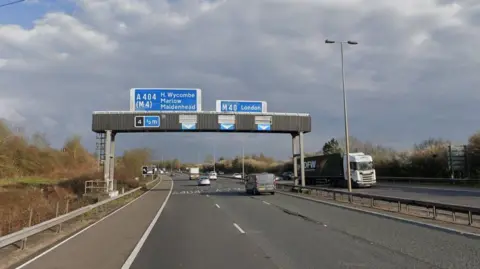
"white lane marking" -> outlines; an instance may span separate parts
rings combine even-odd
[[[128,206],[142,197],[146,194],[151,190],[150,188],[149,190],[133,200],[121,207],[117,209],[110,214],[93,223],[86,227],[54,246],[50,248],[36,256],[19,266],[14,269],[19,269],[23,268],[38,259],[45,255],[64,244],[73,239],[84,232],[98,224],[104,220],[112,216],[119,211]],[[162,179],[160,182],[159,182],[152,188],[153,189],[163,181]]]
[[[267,205],[271,205],[269,202],[263,201],[262,202]]]
[[[243,234],[245,234],[245,232],[238,224],[234,223],[233,224],[238,231]]]
[[[214,205],[218,208],[219,208],[221,207],[217,204]]]
[[[121,268],[122,269],[128,269],[133,263],[135,259],[149,235],[155,225],[157,221],[164,209],[169,199],[173,189],[174,182],[172,179],[172,183],[170,189],[170,190],[165,200],[152,221],[145,232],[144,233],[135,247]]]

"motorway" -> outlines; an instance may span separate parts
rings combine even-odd
[[[131,266],[135,269],[162,268],[228,268],[232,269],[259,268],[296,268],[300,269],[315,268],[377,268],[381,269],[396,268],[480,268],[480,240],[446,232],[313,202],[279,194],[254,196],[246,195],[242,184],[234,179],[220,179],[208,187],[197,187],[195,181],[190,181],[184,176],[175,177],[172,194],[160,217],[154,226]]]
[[[422,200],[445,203],[456,204],[476,207],[480,206],[480,189],[460,187],[458,188],[446,186],[420,186],[403,184],[381,183],[377,183],[379,184],[371,188],[354,189],[354,192],[366,193],[371,194],[397,197],[415,200]]]
[[[389,196],[415,200],[420,200],[445,203],[455,204],[476,207],[480,207],[480,189],[476,188],[443,186],[432,186],[408,184],[386,183],[377,183],[376,186],[369,188],[354,188],[352,192],[385,196]],[[293,184],[293,181],[280,181],[281,184]],[[346,191],[346,188],[329,188],[344,191]]]

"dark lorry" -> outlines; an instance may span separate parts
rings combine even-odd
[[[305,181],[306,185],[322,185],[329,184],[338,187],[346,187],[347,183],[344,166],[344,158],[346,157],[339,154],[330,154],[307,157],[304,159],[305,175]],[[376,183],[375,174],[372,157],[361,153],[349,153],[352,176],[352,185],[357,186],[371,186]],[[298,159],[298,168],[300,168],[300,163]]]

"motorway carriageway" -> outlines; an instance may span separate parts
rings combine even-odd
[[[315,268],[377,268],[382,269],[397,268],[480,268],[480,240],[370,215],[325,205],[279,194],[254,196],[244,194],[243,184],[234,179],[220,179],[208,187],[197,187],[195,181],[189,181],[184,175],[174,179],[173,193],[162,214],[130,268],[136,269],[159,268],[189,268],[234,269],[257,268],[261,269],[276,268],[296,268],[300,269]]]
[[[377,183],[377,185],[370,188],[354,188],[353,193],[363,193],[375,195],[396,197],[415,200],[420,200],[462,205],[476,207],[480,207],[480,189],[476,188],[447,186],[421,185],[407,184],[385,183]],[[315,186],[318,187],[322,187],[337,190],[346,191],[346,188],[334,188],[322,186]],[[293,184],[292,181],[278,181],[282,184]]]
[[[39,255],[27,265],[20,268],[31,269],[73,268],[122,269],[176,268],[243,269],[294,268],[298,269],[321,268],[331,269],[350,268],[387,269],[412,268],[447,268],[451,269],[480,268],[480,237],[470,237],[323,204],[280,194],[251,196],[244,193],[244,185],[237,179],[221,179],[212,182],[212,186],[198,187],[195,181],[190,181],[183,175],[174,178],[172,187],[172,181],[165,181],[136,201],[87,231],[50,251]]]
[[[416,200],[422,200],[445,203],[455,204],[476,207],[480,207],[480,189],[461,187],[439,186],[429,186],[421,185],[423,186],[402,184],[382,183],[378,183],[377,185],[371,188],[354,189],[353,191],[357,192],[377,195],[390,196]]]

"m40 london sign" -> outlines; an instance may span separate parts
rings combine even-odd
[[[216,111],[219,112],[237,112],[260,113],[266,113],[267,111],[267,103],[264,101],[256,101],[234,100],[217,100],[216,103]]]
[[[130,111],[149,111],[172,112],[198,112],[202,111],[202,98],[200,89],[178,88],[134,88],[130,90]]]

